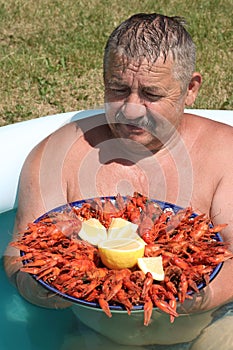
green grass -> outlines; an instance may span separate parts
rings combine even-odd
[[[170,0],[166,1],[162,0],[136,0],[132,2],[123,0],[62,0],[9,0],[0,2],[0,112],[0,126],[46,115],[88,108],[96,108],[103,105],[102,60],[104,46],[108,36],[116,25],[134,13],[139,12],[157,12],[169,15],[178,15],[186,18],[189,24],[189,30],[197,46],[197,70],[201,72],[204,78],[203,87],[193,108],[216,109],[233,109],[232,90],[232,18],[233,6],[231,0],[186,0],[180,1]]]

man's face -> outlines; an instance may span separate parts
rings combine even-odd
[[[108,61],[104,79],[105,87],[105,106],[107,119],[113,132],[116,137],[131,140],[146,147],[147,149],[156,151],[162,148],[164,144],[167,144],[179,127],[183,114],[186,94],[181,92],[180,82],[174,79],[173,67],[173,63],[171,59],[167,59],[164,64],[161,57],[152,65],[145,60],[139,64],[131,60],[126,66],[120,56],[111,54]]]

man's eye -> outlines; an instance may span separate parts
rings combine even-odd
[[[117,88],[112,88],[114,89],[110,89],[114,92],[121,93],[125,92],[125,89]]]
[[[148,92],[145,92],[144,90],[143,94],[144,98],[145,98],[150,101],[153,102],[160,100],[162,97],[162,96]]]
[[[128,90],[127,88],[122,88],[118,87],[120,88],[116,87],[111,87],[113,88],[109,88],[109,92],[110,92],[117,95],[122,95],[127,94]]]

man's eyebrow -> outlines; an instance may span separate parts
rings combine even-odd
[[[120,76],[114,75],[116,76],[112,76],[111,78],[107,80],[108,84],[116,84],[124,85],[128,84],[121,79],[123,78],[119,75]]]

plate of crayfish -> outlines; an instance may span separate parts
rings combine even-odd
[[[144,324],[148,326],[153,308],[157,308],[169,315],[172,323],[178,315],[176,306],[183,303],[187,299],[191,299],[194,293],[198,293],[216,277],[225,261],[233,256],[221,238],[220,232],[226,225],[214,226],[211,221],[206,215],[194,213],[191,207],[182,208],[173,204],[152,199],[135,192],[132,196],[124,196],[118,195],[110,197],[92,198],[74,202],[55,208],[28,225],[27,229],[19,237],[17,241],[12,244],[20,250],[20,259],[23,263],[21,270],[32,275],[44,288],[74,303],[103,310],[110,318],[114,310],[123,311],[129,314],[135,310],[144,310]],[[137,234],[145,243],[144,258],[162,256],[164,279],[160,281],[154,280],[150,272],[144,273],[136,264],[133,268],[111,269],[105,266],[101,260],[98,247],[80,238],[79,233],[84,221],[95,218],[108,230],[113,218],[121,218],[137,225]]]

